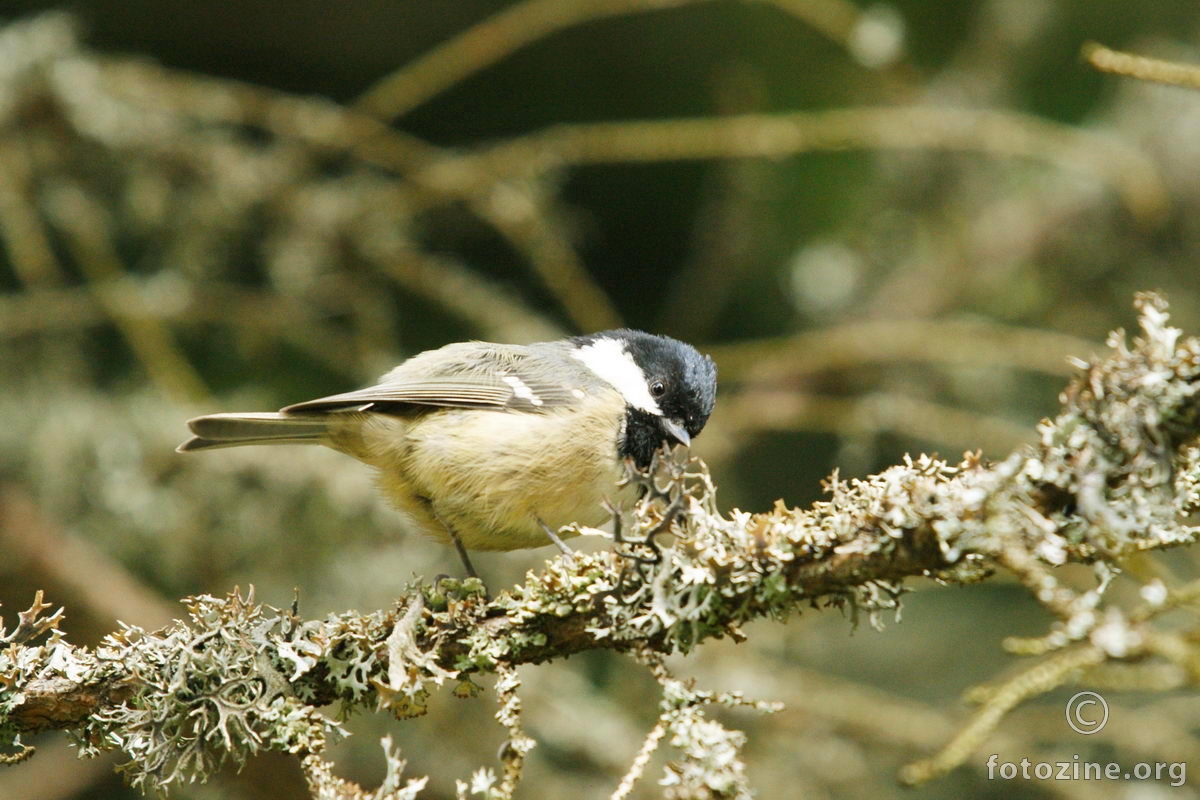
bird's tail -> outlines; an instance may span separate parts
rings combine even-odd
[[[178,453],[206,449],[263,444],[320,444],[327,434],[329,421],[327,416],[285,415],[277,412],[263,413],[234,413],[206,415],[189,420],[187,424],[194,436],[177,447]]]

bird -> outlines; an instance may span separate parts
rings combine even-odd
[[[715,363],[689,344],[670,337],[624,328],[527,345],[472,341],[454,343],[410,357],[367,388],[293,404],[269,413],[214,413],[187,421],[193,436],[178,447],[179,453],[247,445],[321,444],[375,468],[381,493],[421,531],[455,547],[469,576],[476,576],[467,551],[503,551],[557,544],[564,552],[570,552],[557,531],[573,522],[588,527],[604,523],[628,461],[645,470],[660,448],[689,444],[703,429],[714,408],[717,387]]]

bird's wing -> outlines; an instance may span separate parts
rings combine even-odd
[[[414,357],[383,377],[379,384],[363,389],[295,404],[282,409],[283,414],[314,414],[353,410],[386,412],[398,410],[395,406],[420,406],[506,409],[534,412],[575,403],[581,396],[577,387],[553,382],[535,376],[527,348],[507,346],[482,353],[476,348],[469,349],[461,345],[452,345],[441,350]]]

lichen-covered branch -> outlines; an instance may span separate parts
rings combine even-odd
[[[632,652],[652,667],[663,654],[685,652],[714,637],[741,637],[742,624],[762,616],[781,620],[802,606],[833,604],[872,614],[896,608],[906,577],[929,576],[945,582],[972,582],[1001,567],[1013,573],[1058,620],[1045,637],[1012,645],[1039,660],[1025,673],[982,695],[979,715],[941,755],[904,773],[907,780],[924,780],[954,766],[1021,700],[1060,685],[1090,666],[1148,658],[1191,664],[1191,649],[1152,627],[1158,612],[1190,599],[1195,590],[1165,588],[1133,612],[1104,604],[1108,579],[1127,554],[1193,542],[1199,529],[1186,521],[1200,504],[1200,451],[1193,444],[1199,420],[1200,342],[1167,325],[1166,303],[1155,295],[1138,297],[1142,334],[1131,343],[1114,333],[1107,356],[1081,369],[1062,397],[1061,414],[1040,424],[1040,441],[995,464],[970,454],[956,465],[924,455],[862,480],[829,479],[828,498],[810,508],[720,513],[710,476],[702,464],[678,454],[660,459],[648,474],[630,474],[646,491],[634,508],[621,513],[611,549],[558,559],[490,600],[476,581],[412,585],[390,609],[311,620],[256,602],[252,593],[188,599],[186,617],[159,631],[124,628],[93,649],[68,644],[40,597],[0,642],[0,728],[11,752],[20,735],[50,729],[68,729],[89,753],[119,747],[131,758],[126,768],[137,785],[165,787],[269,748],[304,755],[311,781],[330,771],[315,757],[341,727],[318,708],[331,703],[384,708],[400,717],[421,714],[430,690],[445,683],[473,693],[476,673],[505,675],[499,719],[513,735],[499,792],[509,797],[531,742],[521,731],[513,665],[542,662],[597,647]],[[1069,561],[1096,565],[1096,585],[1082,593],[1057,581],[1054,568]],[[692,709],[713,699],[691,689],[673,708]],[[672,728],[670,740],[687,743],[700,733]],[[656,728],[647,748],[669,737]],[[679,683],[660,675],[664,687]]]

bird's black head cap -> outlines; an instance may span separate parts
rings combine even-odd
[[[607,340],[619,341],[631,360],[640,370],[645,385],[623,390],[629,403],[625,440],[621,448],[622,454],[632,458],[640,466],[647,467],[653,454],[664,442],[697,436],[703,429],[714,408],[717,388],[716,367],[712,359],[701,354],[691,345],[669,337],[628,329],[619,329],[576,338],[573,343],[583,348]],[[686,431],[686,437],[678,433],[679,427]]]

